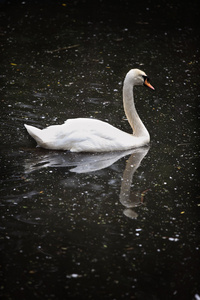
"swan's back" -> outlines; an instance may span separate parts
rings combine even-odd
[[[130,134],[124,132],[105,122],[98,120],[94,119],[80,118],[75,119],[68,119],[64,124],[60,125],[56,125],[50,126],[42,130],[32,126],[26,125],[25,126],[30,135],[34,138],[39,146],[47,149],[58,150],[69,150],[73,152],[96,152],[113,151],[129,149],[134,148],[133,144],[135,143],[135,147],[141,142],[140,138],[134,136]],[[147,142],[145,141],[141,144],[145,145]]]

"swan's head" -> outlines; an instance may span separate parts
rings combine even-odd
[[[131,69],[127,74],[125,78],[125,81],[129,82],[130,84],[134,86],[137,85],[143,85],[148,87],[154,90],[154,87],[150,84],[149,79],[149,78],[146,74],[146,73],[138,69]]]

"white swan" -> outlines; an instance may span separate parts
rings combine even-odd
[[[32,126],[24,124],[28,132],[36,141],[38,145],[43,148],[55,150],[69,150],[73,152],[100,152],[126,150],[143,146],[149,143],[150,139],[150,135],[139,117],[135,107],[133,93],[133,87],[136,85],[144,85],[154,90],[154,89],[149,82],[149,79],[145,73],[138,69],[131,69],[126,75],[123,86],[123,103],[126,116],[133,130],[133,135],[122,131],[105,122],[99,120],[86,118],[69,119],[63,124],[50,126],[42,130]]]

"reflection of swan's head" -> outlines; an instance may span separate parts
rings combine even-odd
[[[143,85],[148,87],[152,89],[154,89],[149,82],[149,79],[145,72],[142,71],[138,69],[131,69],[127,74],[125,78],[124,84],[126,82],[133,86],[138,85]]]

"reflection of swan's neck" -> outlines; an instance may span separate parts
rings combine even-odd
[[[126,166],[123,174],[123,178],[121,186],[120,194],[119,198],[121,203],[127,208],[134,207],[137,202],[138,204],[138,193],[136,192],[132,195],[135,196],[130,198],[131,187],[132,183],[132,179],[135,172],[140,165],[141,162],[150,149],[148,148],[141,148],[134,152],[133,152],[126,163]]]
[[[139,137],[149,137],[149,134],[146,128],[140,118],[136,110],[134,102],[133,89],[134,84],[131,81],[128,75],[125,79],[124,81],[123,92],[123,100],[124,110],[127,118],[133,130],[133,135]]]
[[[139,166],[142,160],[148,151],[148,148],[146,151],[142,150],[144,151],[134,153],[130,156],[126,164],[126,166],[123,174],[123,178],[121,186],[120,197],[120,201],[124,206],[129,207],[133,207],[134,205],[134,203],[132,203],[132,199],[130,199],[130,193],[133,175]]]

